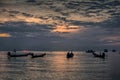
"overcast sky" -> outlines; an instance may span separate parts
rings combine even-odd
[[[11,50],[15,48],[18,50],[22,50],[26,49],[31,50],[81,50],[92,49],[96,49],[100,50],[105,48],[110,49],[119,49],[120,45],[120,0],[0,0],[0,50]]]

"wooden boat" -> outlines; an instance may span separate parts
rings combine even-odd
[[[33,57],[30,58],[34,58],[43,57],[47,54],[45,52],[44,54],[36,55],[32,54],[31,56]]]
[[[9,52],[7,53],[8,57],[25,57],[29,55],[27,54],[17,54]]]
[[[66,58],[71,58],[75,55],[71,52],[71,53],[68,52],[66,56]]]
[[[95,56],[93,57],[105,58],[105,53],[99,54],[94,53],[96,52],[91,53]]]
[[[112,52],[116,52],[115,48],[114,50],[113,48]]]

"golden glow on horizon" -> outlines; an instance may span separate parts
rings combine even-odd
[[[11,37],[11,35],[7,33],[0,33],[0,37]]]
[[[16,19],[23,21],[30,23],[37,23],[37,24],[41,23],[42,20],[38,19],[40,18],[28,17],[20,15],[16,17],[18,18]]]
[[[67,33],[75,32],[78,31],[79,27],[78,29],[78,26],[58,26],[60,25],[56,26],[57,27],[53,30],[51,31],[54,32]]]

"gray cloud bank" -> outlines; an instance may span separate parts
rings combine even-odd
[[[0,23],[0,33],[8,33],[12,36],[11,37],[5,38],[0,37],[0,44],[2,47],[1,46],[0,50],[10,50],[14,48],[22,50],[22,49],[41,50],[80,50],[93,49],[91,48],[98,49],[102,49],[107,48],[111,49],[114,48],[119,49],[120,45],[120,36],[119,38],[120,32],[120,5],[120,1],[118,0],[90,0],[84,1],[86,0],[43,0],[23,0],[19,1],[13,0],[14,1],[6,0],[7,1],[1,0],[0,5],[2,6],[0,9],[0,14],[1,12],[4,17],[4,15],[13,20],[14,21],[7,21],[3,23]],[[75,34],[63,33],[52,33],[52,30],[56,29],[55,25],[63,24],[67,24],[77,26],[79,28],[82,26],[86,29],[82,31],[83,32],[79,31]],[[17,16],[21,16],[27,18],[35,18],[44,20],[47,23],[43,24],[40,24],[32,22],[30,23],[23,20],[19,21],[17,17]],[[96,15],[98,19],[94,20],[93,20]],[[48,22],[50,18],[53,22]],[[79,19],[78,20],[79,14],[80,15],[81,15]],[[27,6],[27,8],[26,9],[23,7]],[[30,13],[30,10],[34,10],[32,11]],[[78,16],[77,18],[73,18],[77,16]],[[10,5],[11,5],[13,6],[11,8]],[[80,18],[85,17],[82,19]],[[100,20],[97,22],[95,21]],[[14,4],[16,5],[12,5],[12,4]],[[87,19],[91,18],[90,19],[90,20]],[[15,7],[17,8],[12,8]]]

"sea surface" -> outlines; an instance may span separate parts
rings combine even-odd
[[[89,53],[87,53],[80,51],[74,52],[74,57],[69,59],[67,59],[65,55],[66,55],[67,52],[65,51],[30,51],[36,54],[41,54],[45,52],[47,55],[43,57],[35,58],[31,58],[31,56],[24,57],[10,58],[7,57],[7,51],[0,51],[0,80],[120,80],[120,56],[119,52],[110,52],[106,53],[106,57],[105,59],[97,58],[93,57],[93,55]]]

